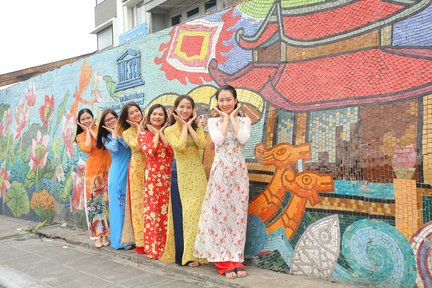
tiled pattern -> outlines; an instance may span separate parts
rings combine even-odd
[[[336,132],[339,126],[342,130],[340,135],[341,141],[349,141],[351,133],[351,124],[357,123],[358,119],[358,107],[351,107],[353,108],[340,109],[325,111],[310,112],[310,125],[308,137],[308,141],[312,142],[313,147],[312,150],[312,157],[311,162],[318,162],[325,161],[325,163],[335,163],[336,159],[336,152],[337,148],[336,141],[337,137]]]
[[[413,45],[418,46],[428,46],[432,45],[432,34],[427,32],[432,29],[432,21],[429,20],[432,18],[432,6],[429,6],[423,11],[419,13],[401,21],[394,24],[393,31],[393,44],[400,46],[409,46]]]
[[[334,215],[322,219],[309,226],[305,232],[302,235],[296,246],[292,262],[291,271],[293,274],[308,275],[323,278],[329,277],[333,271],[336,262],[339,255],[340,243],[340,237],[338,215]]]
[[[286,110],[278,109],[277,114],[279,118],[277,127],[276,142],[277,144],[285,142],[291,144],[295,144],[293,143],[294,131],[294,124],[295,114]]]
[[[413,236],[410,240],[411,245],[415,256],[417,261],[417,267],[416,286],[419,288],[428,287],[432,287],[432,248],[431,244],[432,238],[432,221],[423,225]]]
[[[377,183],[392,183],[395,176],[393,169],[393,156],[396,144],[404,147],[407,145],[412,145],[417,149],[418,137],[417,139],[418,131],[419,110],[418,100],[399,102],[382,105],[378,105],[364,106],[359,108],[359,120],[361,124],[358,131],[359,137],[359,161],[361,162],[362,176],[362,180]],[[380,120],[386,115],[385,121]],[[418,177],[415,174],[414,178]]]
[[[426,223],[432,221],[432,196],[423,196],[423,203],[422,201],[423,208],[424,209],[419,212],[423,212],[423,221]]]
[[[306,113],[298,113],[296,116],[296,125],[295,144],[298,145],[303,144],[307,142],[307,134],[308,114]]]
[[[415,232],[418,227],[418,213],[419,207],[417,207],[417,195],[416,184],[415,180],[396,179],[394,180],[395,188],[395,202],[396,208],[395,212],[396,224],[396,228],[404,235],[409,239]]]
[[[322,195],[320,197],[321,203],[312,207],[309,203],[305,206],[308,208],[321,209],[324,211],[326,210],[335,211],[340,211],[349,212],[368,215],[371,217],[376,215],[385,216],[395,216],[395,204],[391,202],[387,203],[383,201],[383,203],[377,202],[373,202],[367,199],[362,200],[360,199],[338,198],[329,197]]]
[[[359,284],[374,284],[380,287],[413,287],[415,280],[415,275],[416,267],[414,254],[406,238],[393,227],[386,224],[380,221],[364,219],[356,222],[349,226],[343,234],[342,245],[342,253],[353,271],[352,276],[352,282]]]
[[[432,94],[427,96],[423,97],[423,133],[422,142],[423,164],[423,173],[424,183],[432,184]]]

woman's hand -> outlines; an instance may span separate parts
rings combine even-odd
[[[218,109],[218,107],[215,107],[214,109],[219,115],[220,116],[224,118],[228,117],[228,114]]]
[[[162,133],[163,134],[165,129],[167,128],[169,124],[168,125],[168,121],[166,121],[164,125],[164,127],[163,125],[159,131],[160,135]]]
[[[230,114],[230,116],[232,119],[239,115],[239,112],[242,106],[243,105],[238,105],[236,109],[233,110]]]
[[[193,116],[187,123],[188,126],[191,126],[193,122],[194,122],[197,117],[197,111],[198,110],[194,109],[193,114]]]
[[[155,135],[159,133],[159,130],[158,130],[150,124],[147,124],[146,126],[148,130],[154,134]]]
[[[183,126],[187,125],[187,123],[177,115],[173,113],[174,114],[172,114],[174,118],[176,121],[177,122]]]
[[[102,127],[108,131],[110,134],[111,132],[111,134],[114,139],[118,139],[118,137],[117,132],[115,127],[111,128],[110,128],[106,126],[102,125]]]
[[[87,131],[85,132],[89,131],[90,127],[85,126],[81,124],[81,123],[77,121],[77,125],[78,125],[84,130],[82,131]]]

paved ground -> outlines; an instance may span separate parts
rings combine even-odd
[[[281,287],[320,288],[346,288],[355,286],[284,274],[249,266],[248,270],[249,276],[242,279],[227,279],[217,274],[211,264],[195,268],[183,267],[173,264],[167,264],[157,261],[146,261],[144,255],[137,255],[132,251],[120,251],[109,248],[95,249],[84,231],[58,225],[53,225],[42,228],[35,233],[24,232],[24,227],[34,227],[36,223],[13,218],[0,215],[0,288],[20,287],[25,288],[56,287],[155,287],[174,287],[178,288],[195,287],[266,287],[277,288]]]

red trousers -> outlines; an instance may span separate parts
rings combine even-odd
[[[242,263],[238,262],[235,262],[227,261],[225,262],[214,262],[214,264],[216,268],[218,273],[223,275],[226,271],[230,270],[234,270],[236,268],[245,268],[245,267]]]

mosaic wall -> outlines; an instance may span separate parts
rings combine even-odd
[[[251,0],[234,7],[179,25],[49,72],[0,91],[0,213],[37,221],[73,221],[83,223],[83,193],[86,157],[79,152],[74,141],[76,115],[79,108],[90,107],[98,116],[105,107],[120,109],[124,103],[134,99],[145,109],[155,102],[171,107],[177,94],[189,94],[194,98],[201,114],[206,113],[215,106],[214,92],[221,85],[230,84],[236,87],[246,112],[252,120],[252,138],[246,147],[251,189],[246,253],[249,261],[268,269],[378,287],[432,287],[432,72],[432,0],[339,0],[335,1],[313,0]],[[205,149],[204,159],[207,172],[213,157],[211,149]]]

